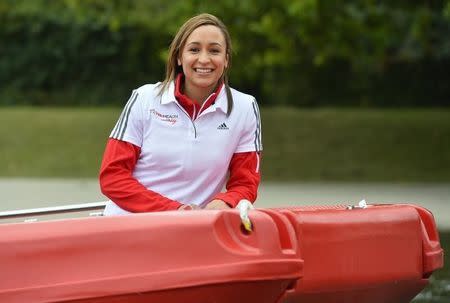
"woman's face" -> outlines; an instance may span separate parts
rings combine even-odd
[[[185,76],[185,88],[186,92],[206,93],[208,94],[213,91],[228,64],[228,57],[226,51],[226,42],[224,36],[218,27],[211,25],[203,25],[194,30],[187,39],[178,59],[178,64],[181,65]]]

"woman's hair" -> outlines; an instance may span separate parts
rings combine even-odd
[[[174,81],[178,73],[182,72],[182,67],[178,65],[178,60],[188,38],[192,32],[200,26],[211,25],[218,27],[221,31],[224,37],[226,44],[226,54],[228,61],[228,65],[224,70],[222,77],[226,92],[228,104],[227,116],[230,114],[233,107],[233,101],[231,91],[229,85],[227,72],[231,64],[232,51],[231,38],[229,33],[226,27],[221,20],[214,15],[203,13],[193,17],[184,23],[179,29],[170,46],[166,67],[166,76],[164,80],[160,85],[160,89],[159,94],[161,95],[168,86],[170,82]]]

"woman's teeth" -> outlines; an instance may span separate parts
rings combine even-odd
[[[212,69],[200,68],[196,68],[195,71],[199,73],[208,73],[212,72]]]

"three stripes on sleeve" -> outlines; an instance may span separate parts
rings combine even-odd
[[[110,135],[110,139],[111,138],[119,140],[123,140],[124,135],[127,127],[130,114],[131,110],[137,99],[138,95],[138,94],[137,90],[133,90],[131,96],[127,102],[117,122]]]

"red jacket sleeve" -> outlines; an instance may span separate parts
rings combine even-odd
[[[245,152],[243,153],[235,153],[230,162],[230,169],[229,167],[230,174],[226,186],[227,191],[224,193],[220,193],[215,196],[214,199],[218,199],[223,201],[233,208],[243,199],[247,199],[253,203],[257,197],[257,192],[260,181],[260,164],[261,152]]]
[[[146,188],[133,177],[132,173],[140,154],[140,148],[130,143],[114,139],[109,139],[107,143],[102,162],[99,176],[100,186],[102,193],[123,209],[132,212],[146,212],[172,210],[178,209],[182,205],[180,202],[172,200]]]

